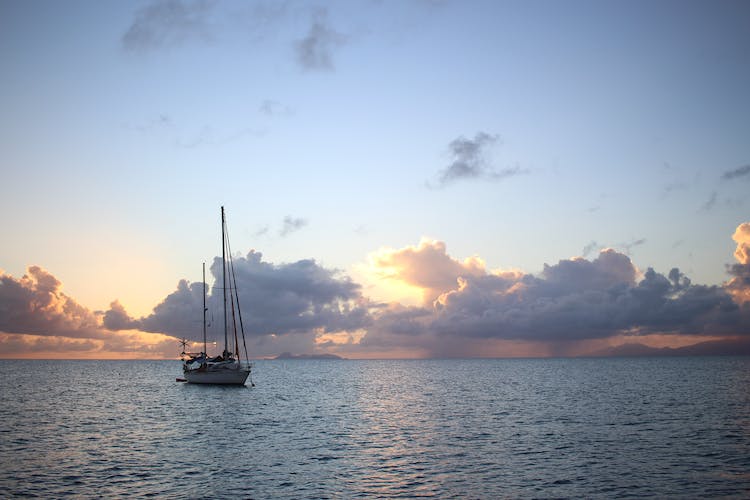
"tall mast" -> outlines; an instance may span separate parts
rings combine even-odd
[[[206,315],[207,311],[206,304],[206,291],[205,268],[205,261],[202,266],[203,274],[203,341],[204,347],[203,351],[204,355],[204,364],[205,362],[205,358],[207,358],[207,352],[206,329]]]
[[[225,346],[223,355],[225,359],[228,354],[227,308],[226,285],[226,267],[225,244],[225,221],[224,206],[221,207],[222,231],[222,265],[223,273],[222,280],[223,298],[224,320],[224,332]]]

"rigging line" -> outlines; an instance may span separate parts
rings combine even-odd
[[[235,353],[239,359],[238,345],[237,338],[237,324],[235,316],[235,297],[233,293],[230,297],[232,320],[233,331],[234,335]]]
[[[233,283],[235,279],[233,275],[233,261],[229,239],[228,232],[227,230],[225,243],[229,261],[229,267],[228,272],[229,282],[230,300],[232,320],[232,325],[234,336],[234,352],[237,356],[238,360],[240,359],[237,335],[237,322],[235,314],[235,301],[239,307],[238,297],[236,295],[236,282],[233,289]]]
[[[240,306],[238,295],[238,291],[236,283],[236,274],[234,270],[233,264],[233,260],[231,257],[231,247],[227,238],[227,244],[230,251],[230,272],[234,289],[234,293],[237,297],[237,308],[244,349],[246,357],[245,359],[249,362],[249,357],[247,349],[243,323]],[[237,349],[239,351],[238,346]]]

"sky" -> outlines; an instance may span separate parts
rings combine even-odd
[[[226,207],[241,303],[246,312],[251,356],[332,352],[350,358],[601,355],[631,353],[750,352],[750,18],[750,4],[744,1],[343,1],[339,2],[182,0],[116,2],[4,0],[0,10],[0,357],[176,358],[180,339],[201,337],[202,263],[207,262],[211,311],[219,310],[214,285],[221,248],[219,210]]]

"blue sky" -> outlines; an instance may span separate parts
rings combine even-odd
[[[443,242],[453,259],[481,258],[489,269],[515,269],[531,275],[572,256],[592,258],[609,246],[629,257],[641,272],[650,267],[663,274],[676,266],[695,283],[719,285],[728,280],[726,265],[734,262],[734,229],[749,219],[750,165],[750,8],[746,2],[500,2],[402,1],[288,2],[174,1],[151,2],[7,1],[0,4],[0,160],[4,190],[0,202],[3,239],[0,268],[18,278],[32,265],[42,266],[64,284],[64,291],[91,310],[104,310],[117,298],[132,316],[145,316],[183,279],[200,280],[200,264],[218,253],[218,206],[228,207],[233,249],[244,256],[252,247],[278,265],[308,259],[348,274],[378,301],[392,299],[365,270],[375,251],[418,245],[422,238]]]

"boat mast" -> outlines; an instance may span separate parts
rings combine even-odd
[[[228,353],[227,307],[226,286],[226,267],[225,244],[225,232],[226,230],[224,208],[222,205],[221,209],[222,229],[222,265],[223,273],[222,280],[223,298],[224,320],[224,338],[225,340],[223,356],[226,360]]]
[[[207,351],[206,328],[206,315],[207,311],[206,304],[206,290],[205,267],[205,261],[202,265],[203,277],[203,341],[204,347],[203,351],[204,355],[204,364],[205,362],[205,358],[207,358]]]

